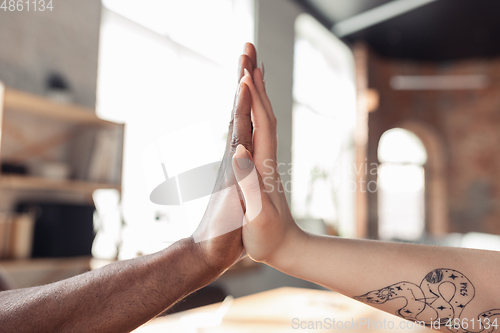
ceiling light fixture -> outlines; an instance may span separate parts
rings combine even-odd
[[[389,82],[392,89],[397,90],[474,90],[486,88],[489,84],[489,78],[485,75],[437,75],[433,76],[417,75],[396,75],[391,78]]]

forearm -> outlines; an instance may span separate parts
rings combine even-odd
[[[21,332],[28,331],[47,332],[60,331],[77,332],[84,331],[117,332],[130,331],[157,315],[183,297],[209,283],[221,273],[207,266],[196,244],[187,238],[158,253],[131,260],[118,262],[78,276],[45,286],[8,291],[0,293],[0,325],[2,331]]]
[[[497,281],[500,274],[500,254],[496,252],[376,241],[345,239],[336,237],[314,236],[298,231],[284,247],[270,264],[286,273],[324,286],[377,307],[394,314],[398,314],[407,319],[427,320],[447,317],[450,313],[455,317],[473,319],[483,312],[500,307],[500,288]],[[415,299],[420,299],[420,306],[413,309],[412,314],[399,312],[408,310],[402,301],[405,297],[409,305]],[[437,293],[440,304],[430,305],[433,297],[432,291]],[[389,292],[389,297],[378,298],[381,292]],[[442,288],[451,288],[447,292]]]

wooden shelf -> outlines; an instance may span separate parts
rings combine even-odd
[[[92,258],[91,256],[79,256],[77,257],[47,258],[33,258],[27,259],[5,260],[0,260],[0,263],[3,269],[7,271],[14,271],[39,270],[49,269],[56,268],[65,269],[77,267],[78,268],[83,268],[90,271],[90,262]]]
[[[97,189],[114,189],[121,190],[121,186],[115,184],[99,183],[77,180],[57,180],[38,177],[13,175],[4,174],[0,178],[0,187],[4,188],[13,189],[38,190],[52,190],[69,192],[86,193],[90,194]]]
[[[5,87],[4,100],[4,109],[7,111],[15,111],[20,112],[72,122],[105,126],[115,126],[118,124],[107,121],[100,118],[96,115],[94,110],[76,105],[59,103],[43,97]]]
[[[41,117],[56,121],[82,125],[82,130],[100,127],[105,131],[110,130],[123,132],[124,125],[104,120],[98,117],[93,109],[71,104],[60,103],[41,96],[9,88],[0,81],[0,125],[5,131],[0,136],[10,133],[11,137],[21,145],[21,150],[16,157],[8,156],[14,160],[24,160],[29,157],[42,154],[43,152],[56,146],[65,144],[75,131],[57,133],[39,142],[33,142],[23,136],[15,135],[17,126],[23,126],[22,119],[13,119],[11,124],[7,124],[5,117],[7,113],[17,113],[28,116]],[[16,190],[43,190],[90,194],[97,189],[114,189],[121,190],[121,185],[112,183],[103,183],[81,180],[58,180],[40,177],[19,175],[0,174],[0,188]],[[123,142],[117,142],[117,149],[121,149]],[[8,158],[2,155],[0,161]]]

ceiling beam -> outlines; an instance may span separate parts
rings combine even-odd
[[[331,28],[334,22],[330,20],[327,16],[310,4],[308,1],[304,0],[291,0],[300,6],[304,11],[305,12],[312,16],[319,22],[328,29],[332,29]]]
[[[395,0],[356,15],[341,21],[333,25],[331,29],[336,36],[340,37],[344,37],[377,24],[388,20],[408,12],[437,0]]]

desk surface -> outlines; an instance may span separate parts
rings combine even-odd
[[[414,324],[371,307],[334,292],[317,290],[293,288],[281,288],[235,299],[219,326],[194,330],[190,330],[182,326],[180,319],[184,316],[196,320],[193,315],[203,313],[207,314],[213,313],[220,307],[220,303],[202,307],[195,309],[158,318],[138,328],[135,332],[142,333],[165,332],[230,332],[234,333],[247,332],[299,332],[303,331],[326,332],[397,332],[417,332],[424,333],[432,331],[427,328],[405,326]],[[357,323],[359,329],[350,328],[351,322]],[[374,327],[374,325],[384,325],[384,319],[386,327]],[[373,322],[368,330],[368,319]],[[309,325],[314,325],[314,329],[307,329]],[[335,329],[331,327],[335,318]],[[344,327],[340,328],[340,321]],[[394,325],[392,330],[390,322]],[[361,325],[364,319],[365,324]],[[298,325],[302,325],[302,330]]]

